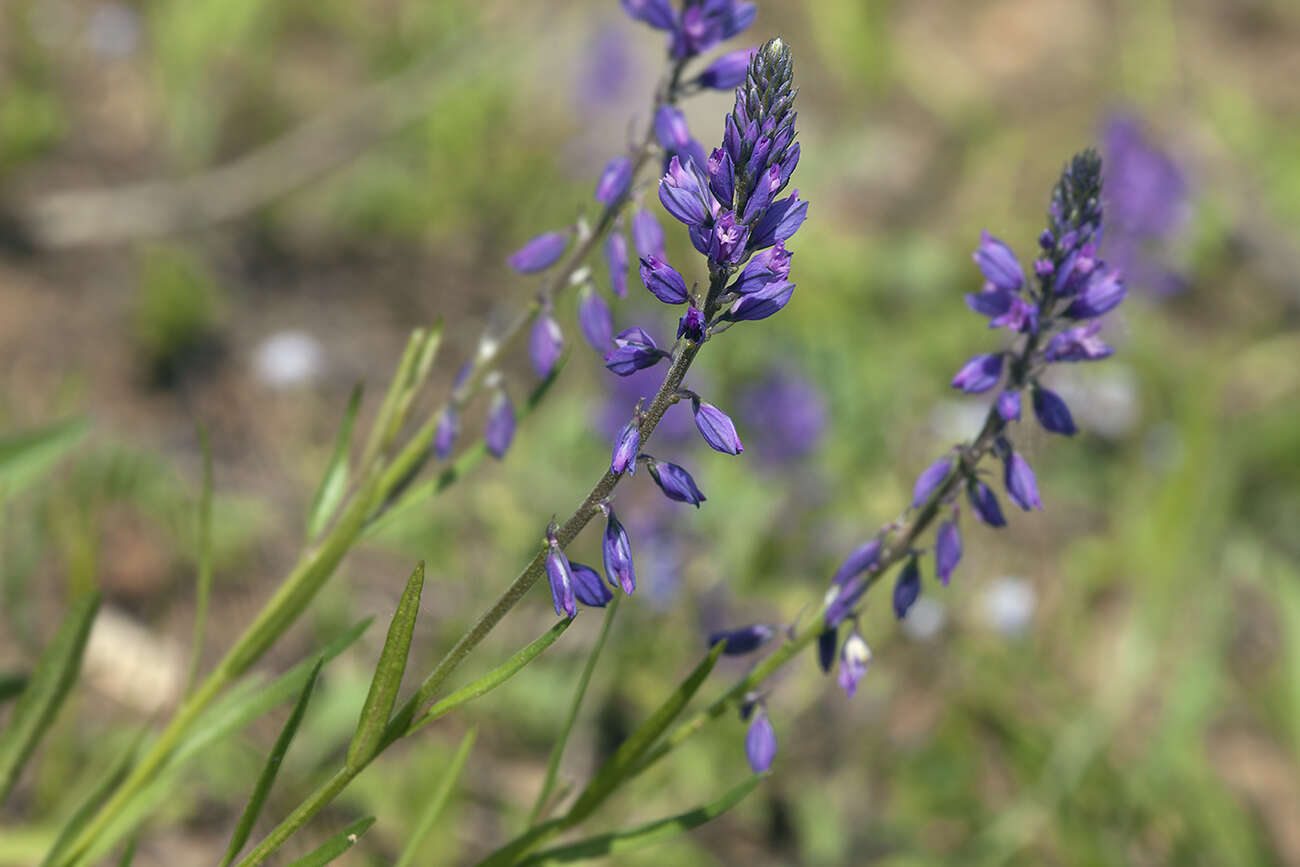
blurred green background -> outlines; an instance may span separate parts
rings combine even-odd
[[[795,299],[776,319],[739,326],[712,343],[691,382],[729,410],[773,374],[815,383],[827,424],[811,452],[785,459],[738,413],[746,456],[726,459],[684,436],[652,450],[689,466],[710,500],[698,511],[665,503],[640,473],[619,495],[643,589],[623,610],[566,756],[564,776],[580,781],[697,659],[710,627],[793,620],[816,603],[838,559],[906,505],[914,476],[973,426],[980,404],[955,398],[946,381],[966,357],[999,344],[961,300],[981,280],[968,255],[985,227],[1030,258],[1056,171],[1119,110],[1132,114],[1189,179],[1188,219],[1154,255],[1186,285],[1170,296],[1135,287],[1110,332],[1119,350],[1105,365],[1054,372],[1084,431],[1070,442],[1023,427],[1018,441],[1038,471],[1046,508],[997,533],[966,524],[966,558],[948,590],[930,584],[905,629],[874,599],[862,625],[876,664],[851,702],[804,655],[776,678],[767,704],[781,745],[773,777],[735,811],[683,838],[619,860],[627,864],[1300,865],[1300,90],[1300,7],[1290,0],[1164,2],[767,0],[741,46],[781,34],[795,49],[803,158],[796,181],[811,217],[793,244]],[[35,864],[80,795],[180,690],[192,620],[199,422],[209,428],[215,454],[217,577],[205,658],[214,661],[294,562],[307,506],[353,383],[364,381],[372,414],[410,327],[445,316],[448,336],[431,404],[486,328],[529,300],[536,288],[502,260],[525,239],[587,211],[599,167],[643,124],[662,55],[661,36],[623,17],[614,0],[518,3],[494,1],[5,0],[0,15],[0,425],[7,436],[77,417],[33,467],[0,466],[0,672],[27,668],[73,592],[99,584],[107,598],[81,683],[0,819],[0,864]],[[415,558],[430,564],[412,668],[422,673],[531,554],[548,519],[571,511],[607,461],[609,439],[598,429],[611,378],[579,336],[568,296],[557,311],[573,351],[563,376],[508,455],[353,554],[301,624],[262,665],[279,672],[364,615],[389,615]],[[471,723],[482,727],[460,790],[427,846],[429,865],[471,862],[520,829],[600,617],[588,613],[523,677],[388,754],[287,849],[298,853],[359,814],[380,820],[343,864],[390,864],[434,779]],[[137,865],[214,864],[287,707],[196,758],[141,839]],[[746,774],[741,721],[717,722],[600,812],[589,831],[655,818],[713,798]],[[321,780],[344,750],[383,632],[376,628],[331,666],[271,797],[263,831]],[[356,104],[366,110],[255,169],[250,192],[227,178],[148,236],[115,237],[138,216],[116,201],[102,214],[50,205],[53,194],[179,180],[243,161]],[[487,642],[464,676],[486,670],[551,622],[550,603],[538,589]],[[670,316],[635,285],[614,320],[668,333]],[[711,93],[686,108],[696,136],[712,147],[730,98]],[[507,364],[508,388],[519,401],[534,380],[520,349]],[[190,219],[229,193],[236,206],[211,226]],[[677,226],[668,227],[671,261],[697,262]],[[588,530],[570,553],[598,563],[598,530]],[[281,195],[274,185],[319,157],[323,166]],[[745,669],[729,661],[703,693],[712,695]]]

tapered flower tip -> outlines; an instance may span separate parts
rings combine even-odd
[[[1006,526],[1006,521],[996,497],[990,488],[983,481],[973,480],[967,486],[968,499],[976,516],[987,525],[996,528]]]
[[[918,508],[929,500],[931,496],[943,483],[952,469],[952,458],[944,457],[933,464],[920,474],[914,485],[912,508]]]
[[[573,591],[576,600],[587,607],[604,607],[613,599],[613,593],[603,582],[598,572],[588,566],[570,560]]]
[[[621,475],[625,473],[634,473],[640,446],[640,432],[638,422],[634,419],[624,427],[619,436],[614,449],[611,462],[611,472],[616,475]]]
[[[533,367],[538,376],[544,378],[548,376],[563,353],[564,345],[563,335],[557,321],[549,310],[545,310],[535,318],[530,337],[529,352]]]
[[[905,618],[909,610],[919,597],[921,592],[920,570],[917,559],[914,555],[902,569],[897,577],[892,596],[893,609],[896,616],[900,620]]]
[[[881,544],[879,538],[873,538],[864,543],[849,554],[839,567],[833,577],[833,584],[841,585],[860,574],[875,567],[879,559]]]
[[[553,541],[547,553],[545,566],[553,601],[554,610],[557,616],[575,616],[577,612],[576,600],[573,584],[573,575],[570,563],[558,546]]]
[[[996,386],[1001,378],[1004,360],[1003,355],[999,353],[978,355],[970,359],[953,378],[950,386],[971,394],[984,392]]]
[[[838,641],[838,628],[827,627],[819,634],[817,645],[818,663],[823,672],[829,674],[834,665]]]
[[[1043,506],[1040,498],[1035,475],[1031,467],[1021,455],[1015,452],[1009,452],[1004,461],[1004,483],[1008,494],[1014,502],[1024,510],[1042,510]]]
[[[787,240],[795,234],[807,217],[808,202],[799,200],[797,188],[789,197],[775,201],[768,209],[754,227],[750,239],[750,249],[759,250]]]
[[[782,310],[790,301],[796,285],[785,280],[778,280],[767,284],[760,290],[740,297],[722,318],[732,321],[755,321],[767,318]]]
[[[1034,387],[1032,395],[1033,409],[1039,422],[1044,429],[1050,432],[1065,435],[1073,435],[1078,432],[1068,406],[1062,398],[1054,392],[1042,387]]]
[[[678,304],[686,302],[689,296],[685,280],[674,268],[655,256],[648,256],[640,259],[639,271],[641,279],[646,288],[659,300],[669,304]]]
[[[849,698],[853,698],[858,683],[867,672],[872,660],[872,652],[862,636],[855,629],[846,640],[841,651],[841,662],[838,678],[838,683]]]
[[[1016,256],[1004,242],[984,232],[979,246],[973,255],[974,260],[988,281],[999,289],[1011,292],[1018,292],[1024,282],[1023,270]]]
[[[516,428],[516,420],[513,404],[504,390],[497,390],[491,403],[485,428],[485,442],[490,453],[498,459],[502,459],[508,450],[513,440]]]
[[[631,595],[635,590],[635,574],[629,539],[623,526],[610,507],[603,538],[602,553],[607,579],[611,585],[619,586],[625,593]]]
[[[707,180],[702,173],[701,166],[692,158],[687,156],[684,162],[676,155],[671,158],[666,172],[660,182],[658,192],[659,198],[666,210],[686,226],[703,226],[712,218],[714,202]]]
[[[708,644],[710,648],[722,642],[726,642],[722,654],[735,656],[748,654],[758,649],[773,637],[777,631],[774,627],[766,624],[755,624],[734,630],[716,632],[709,636]]]
[[[735,455],[742,453],[744,449],[731,418],[719,408],[709,403],[696,399],[693,403],[694,417],[696,425],[707,444],[716,451],[726,454]]]
[[[754,774],[766,773],[771,767],[777,752],[777,743],[775,733],[765,711],[760,708],[751,718],[745,741],[746,755]]]
[[[672,500],[697,506],[707,499],[699,489],[691,476],[684,468],[669,462],[651,459],[648,465],[649,472],[666,497]]]
[[[668,357],[668,353],[659,349],[651,337],[644,330],[634,327],[621,332],[613,338],[614,348],[604,356],[607,369],[621,376],[629,376],[637,371],[654,365],[664,358]]]
[[[935,548],[936,573],[942,584],[947,587],[952,574],[962,557],[962,541],[959,528],[954,521],[947,521],[941,525],[937,532]]]
[[[535,237],[518,250],[507,259],[507,265],[522,273],[532,273],[544,270],[556,263],[563,254],[568,242],[568,234],[559,232],[550,232]]]
[[[599,292],[588,283],[579,294],[578,307],[578,317],[580,328],[584,337],[593,348],[602,353],[606,351],[612,339],[612,316],[609,306]]]
[[[609,234],[604,245],[604,256],[609,274],[612,292],[619,297],[626,297],[627,291],[627,271],[629,263],[629,257],[627,241],[622,232],[616,230]]]
[[[607,163],[598,182],[595,197],[598,202],[607,206],[611,206],[620,199],[628,190],[632,176],[632,161],[627,157],[615,157]]]
[[[440,413],[434,439],[434,454],[438,460],[446,460],[450,455],[459,430],[459,417],[454,408],[448,406]]]

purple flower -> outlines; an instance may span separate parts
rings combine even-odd
[[[750,249],[759,250],[787,240],[795,234],[806,218],[807,214],[808,202],[799,200],[797,188],[791,196],[775,201],[754,227],[750,239]]]
[[[684,115],[680,110],[670,105],[661,105],[657,111],[654,120],[654,129],[656,137],[662,147],[668,152],[677,152],[688,146],[692,139],[688,125]]]
[[[780,311],[789,302],[796,285],[786,281],[777,281],[766,285],[762,290],[741,296],[721,318],[732,321],[751,321],[764,319]]]
[[[563,254],[568,242],[568,234],[560,232],[549,232],[535,237],[518,250],[507,259],[507,264],[520,273],[532,273],[544,270],[556,263]]]
[[[861,577],[855,577],[848,580],[842,585],[833,585],[827,595],[830,599],[824,617],[825,623],[828,628],[835,628],[849,615],[868,587],[867,581]]]
[[[615,230],[610,233],[606,239],[604,246],[604,255],[609,274],[612,292],[619,297],[626,297],[627,291],[627,272],[629,261],[627,242],[622,232]]]
[[[1007,493],[1016,504],[1026,511],[1043,508],[1033,471],[1021,455],[1013,451],[1008,451],[1004,460],[1004,482]]]
[[[987,525],[995,528],[1005,526],[1006,522],[997,499],[990,488],[980,480],[972,480],[968,483],[967,490],[968,498],[975,515]]]
[[[819,442],[826,428],[828,411],[824,397],[814,384],[790,371],[777,370],[742,395],[740,407],[754,451],[762,459],[777,463],[798,459],[809,453]]]
[[[764,709],[759,708],[752,718],[746,735],[745,744],[746,755],[754,774],[762,774],[769,770],[775,758],[777,750],[777,743],[774,730]]]
[[[1072,362],[1101,360],[1113,354],[1114,349],[1096,336],[1103,324],[1099,321],[1094,321],[1083,325],[1077,326],[1055,335],[1049,342],[1044,353],[1044,358],[1050,362]]]
[[[1013,389],[1007,389],[1000,393],[996,403],[996,407],[1000,417],[1007,422],[1021,419],[1021,396],[1019,390]]]
[[[637,326],[623,331],[613,338],[615,348],[605,355],[605,364],[608,369],[620,376],[628,376],[636,371],[655,365],[662,359],[668,357],[669,353],[659,349],[653,340],[646,332]]]
[[[661,260],[665,258],[664,246],[665,242],[664,231],[657,219],[648,210],[641,209],[633,216],[631,229],[635,248],[639,258],[654,257]]]
[[[632,163],[629,157],[615,157],[607,163],[598,182],[595,197],[598,202],[607,206],[611,206],[625,195],[630,185],[632,174]]]
[[[744,82],[749,65],[756,49],[750,48],[729,52],[717,58],[695,80],[702,87],[723,90],[733,89]]]
[[[697,398],[693,398],[693,412],[696,425],[707,444],[716,451],[726,454],[735,455],[742,453],[744,449],[733,422],[727,414],[714,405],[702,401]]]
[[[951,576],[962,556],[962,541],[959,529],[955,521],[945,521],[937,531],[935,549],[936,574],[944,586],[948,585]]]
[[[993,319],[1005,316],[1011,309],[1014,302],[1021,299],[1014,293],[996,288],[989,288],[977,293],[967,294],[965,298],[967,305],[972,311]],[[991,323],[989,327],[997,327]]]
[[[684,167],[678,156],[672,156],[668,168],[659,185],[659,199],[669,213],[687,226],[704,226],[713,216],[713,201],[708,181],[694,161],[688,158]]]
[[[781,186],[781,169],[778,163],[767,168],[767,172],[759,176],[745,206],[742,222],[749,224],[753,222],[766,212]]]
[[[790,272],[792,253],[788,252],[782,242],[753,255],[736,280],[728,287],[728,291],[743,295],[761,291],[772,283],[785,281]]]
[[[559,326],[549,309],[544,308],[535,319],[530,337],[529,350],[533,367],[538,376],[544,378],[549,375],[563,352],[564,340]]]
[[[612,338],[612,318],[610,308],[598,291],[590,284],[586,284],[580,292],[578,300],[578,319],[581,331],[589,344],[599,352],[604,352]]]
[[[613,597],[612,591],[606,586],[597,572],[590,567],[570,560],[573,593],[577,601],[588,607],[605,607]]]
[[[1024,283],[1024,271],[1015,255],[1006,244],[986,231],[982,233],[980,245],[972,256],[988,281],[1000,290],[1017,293]]]
[[[737,221],[733,212],[725,210],[714,222],[709,242],[708,255],[712,261],[726,265],[736,264],[743,258],[750,233],[749,227]]]
[[[1068,407],[1062,398],[1054,392],[1040,386],[1035,386],[1032,393],[1033,409],[1040,424],[1047,431],[1069,436],[1075,434],[1077,430]]]
[[[459,419],[456,410],[450,406],[446,406],[440,413],[434,439],[434,454],[438,460],[446,460],[450,455],[459,431]]]
[[[849,580],[870,569],[874,569],[879,559],[881,544],[879,538],[874,538],[864,543],[854,550],[843,562],[837,570],[833,577],[833,583],[837,585],[843,585]]]
[[[746,655],[756,650],[772,638],[778,630],[768,624],[755,624],[734,630],[715,632],[708,638],[708,644],[710,648],[725,640],[726,645],[722,651],[724,655]]]
[[[930,499],[931,495],[938,489],[950,473],[952,466],[952,457],[944,457],[934,463],[924,471],[917,479],[914,485],[913,498],[911,508],[918,508]]]
[[[867,672],[871,663],[872,655],[869,647],[858,631],[854,630],[845,641],[841,651],[838,683],[850,699],[854,696],[858,682]]]
[[[502,459],[508,450],[514,437],[516,426],[515,412],[509,397],[504,390],[497,390],[491,402],[485,427],[485,439],[488,450],[495,458]]]
[[[573,576],[570,564],[554,537],[550,537],[545,566],[553,600],[554,610],[557,616],[575,616],[577,612],[573,583]]]
[[[603,538],[602,551],[606,577],[610,584],[618,586],[630,596],[635,590],[636,585],[634,568],[629,539],[623,526],[616,517],[612,507],[607,507],[608,516]]]
[[[680,339],[684,336],[692,343],[701,343],[706,338],[705,330],[706,322],[703,312],[696,308],[693,304],[689,304],[687,312],[680,318],[676,338]]]
[[[676,501],[698,506],[707,499],[696,485],[693,479],[685,469],[669,462],[651,459],[648,464],[649,473],[667,498]]]
[[[621,4],[625,12],[634,19],[642,21],[654,28],[672,32],[676,26],[676,16],[668,0],[621,0]]]
[[[827,627],[819,634],[817,645],[818,663],[824,673],[829,673],[833,667],[838,643],[838,629]]]
[[[913,555],[904,566],[897,577],[892,596],[893,609],[897,619],[901,620],[905,618],[909,610],[919,597],[921,592],[920,573],[917,557]]]
[[[727,207],[731,205],[734,196],[735,184],[735,169],[730,156],[723,148],[715,148],[708,159],[706,167],[709,178],[709,188],[715,198],[722,206]]]
[[[996,386],[1001,378],[1004,358],[1002,353],[977,355],[969,360],[952,379],[951,386],[971,394],[984,392]]]
[[[640,434],[638,421],[634,419],[627,423],[620,434],[614,449],[611,464],[611,472],[615,475],[630,474],[634,473],[640,446]]]
[[[686,283],[682,275],[665,262],[653,256],[640,259],[640,277],[646,288],[661,301],[670,304],[679,304],[687,301],[689,296]]]
[[[1126,288],[1117,269],[1110,269],[1105,271],[1095,271],[1090,279],[1069,307],[1064,312],[1064,316],[1075,319],[1091,319],[1102,315],[1120,304],[1126,295]]]
[[[1144,136],[1139,120],[1131,116],[1120,115],[1113,118],[1104,131],[1106,158],[1105,186],[1109,217],[1123,228],[1122,234],[1150,238],[1166,237],[1178,229],[1186,221],[1188,189],[1187,181],[1174,161]]]

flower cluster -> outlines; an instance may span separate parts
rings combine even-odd
[[[756,3],[737,0],[684,0],[681,10],[675,10],[670,0],[621,0],[623,8],[630,17],[669,34],[669,50],[672,57],[682,60],[699,55],[747,29],[757,15]],[[729,73],[735,75],[733,62],[718,61],[706,71],[703,76],[724,77]],[[734,83],[710,86],[732,87]]]
[[[1018,258],[1005,243],[985,233],[973,257],[985,279],[982,290],[965,298],[970,309],[989,319],[990,328],[1005,328],[1016,335],[1014,349],[974,356],[956,373],[951,386],[970,394],[998,391],[978,439],[933,462],[914,482],[911,521],[892,525],[851,553],[833,576],[818,647],[819,661],[827,673],[834,666],[840,624],[855,621],[858,602],[887,566],[902,559],[891,598],[895,615],[902,620],[922,593],[921,560],[927,551],[913,547],[916,538],[933,520],[940,520],[932,550],[935,577],[946,586],[962,556],[962,539],[958,524],[962,491],[974,517],[993,528],[1007,525],[996,492],[976,471],[981,458],[988,453],[1001,462],[1003,487],[1010,500],[1025,511],[1043,509],[1034,472],[1012,443],[1011,424],[1021,419],[1022,394],[1028,390],[1033,413],[1043,430],[1069,436],[1077,430],[1066,401],[1042,384],[1041,376],[1051,364],[1102,360],[1114,350],[1100,339],[1101,318],[1121,303],[1127,290],[1119,272],[1099,258],[1097,250],[1102,238],[1101,159],[1089,149],[1068,162],[1052,194],[1047,227],[1037,240],[1040,251],[1029,280]],[[839,683],[851,696],[871,657],[855,625],[839,649]],[[885,543],[891,530],[900,530],[901,540],[892,548]]]

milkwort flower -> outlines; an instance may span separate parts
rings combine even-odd
[[[754,774],[762,774],[769,770],[775,758],[777,750],[777,743],[774,730],[764,707],[760,705],[752,714],[745,742],[746,755]]]
[[[576,617],[577,610],[572,567],[564,552],[561,548],[555,535],[555,526],[553,522],[547,533],[547,548],[545,568],[552,595],[554,609],[557,616]]]
[[[867,672],[871,664],[872,654],[868,645],[855,627],[841,648],[838,682],[849,698],[853,697],[858,683]]]
[[[707,499],[699,489],[691,475],[682,467],[666,461],[661,461],[647,455],[643,455],[647,462],[647,468],[652,478],[667,498],[674,501],[686,503],[697,507]]]
[[[746,655],[755,651],[765,644],[777,634],[777,629],[771,625],[759,623],[732,630],[714,632],[708,639],[708,646],[711,648],[722,642],[726,643],[722,651],[723,655]]]
[[[488,451],[499,460],[503,458],[512,443],[516,428],[516,419],[513,405],[504,388],[497,387],[489,408],[485,431],[485,440]]]
[[[534,321],[529,344],[529,352],[533,367],[538,376],[544,378],[549,375],[562,354],[564,347],[564,340],[559,324],[555,319],[549,304],[544,304]]]
[[[606,368],[621,376],[627,376],[638,370],[653,366],[663,359],[670,357],[670,353],[659,349],[654,340],[642,328],[634,327],[621,332],[613,338],[614,348],[605,355]]]
[[[669,34],[669,46],[672,56],[680,60],[698,55],[745,30],[755,18],[757,10],[755,3],[742,0],[684,0],[680,13],[674,9],[670,0],[621,0],[624,10],[630,17]]]
[[[512,268],[521,273],[534,273],[547,269],[556,263],[563,254],[568,242],[568,233],[556,232],[548,232],[533,238],[508,258],[507,262]]]
[[[634,567],[628,535],[625,529],[614,513],[612,506],[607,504],[605,508],[607,520],[603,538],[602,552],[607,581],[612,585],[620,587],[625,593],[631,595],[636,587]]]

